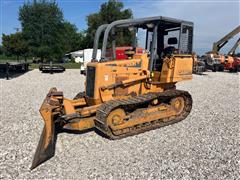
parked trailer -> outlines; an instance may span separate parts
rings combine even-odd
[[[65,67],[61,65],[57,64],[52,64],[52,62],[48,63],[50,64],[40,64],[39,66],[39,70],[44,73],[49,73],[53,74],[55,72],[61,72],[65,71]]]
[[[80,74],[85,74],[86,72],[87,63],[91,62],[92,59],[93,49],[84,49],[82,52],[82,57],[80,57],[80,64],[81,62],[80,70]],[[99,61],[101,57],[101,50],[99,49],[98,48],[97,53],[96,60]]]
[[[80,74],[85,74],[87,63],[91,62],[92,59],[93,49],[82,49],[84,50],[80,50],[68,53],[68,54],[65,54],[65,56],[69,56],[70,55],[71,58],[75,60],[75,62],[80,64]],[[99,49],[95,50],[97,51],[96,54],[97,52],[96,58],[95,60],[99,61],[101,57],[101,50]]]
[[[13,62],[8,61],[10,62],[0,62],[0,71],[6,74],[5,75],[5,76],[8,80],[10,76],[10,72],[13,73],[18,73],[16,72],[20,73],[18,72],[22,73],[28,71],[29,67],[29,63],[27,62],[17,62],[11,61]]]

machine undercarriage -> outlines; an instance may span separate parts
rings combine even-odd
[[[100,106],[97,111],[95,121],[95,127],[106,135],[112,139],[117,139],[141,133],[150,130],[175,123],[180,121],[186,118],[190,112],[192,107],[192,101],[191,96],[188,92],[177,90],[170,90],[163,93],[150,93],[143,95],[141,95],[127,99],[116,100],[105,103]]]

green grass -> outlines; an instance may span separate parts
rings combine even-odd
[[[17,59],[17,57],[9,57],[4,55],[0,55],[0,62],[4,62],[10,60],[16,61]]]
[[[61,64],[58,65],[64,66],[66,69],[80,69],[80,64],[78,63],[65,63]],[[30,69],[38,69],[39,67],[39,65],[37,64],[30,64]]]
[[[17,56],[10,56],[0,55],[0,61],[9,61],[7,60],[12,61],[18,61],[17,58]],[[25,60],[24,57],[19,57],[19,61],[21,61]],[[29,60],[31,59],[26,59]]]
[[[17,60],[17,57],[16,56],[12,56],[0,55],[0,62],[5,62],[14,61],[25,61],[24,57],[19,57],[19,60]],[[28,62],[32,62],[32,61],[29,57],[27,60]]]
[[[30,64],[29,68],[32,69],[38,69],[39,67],[39,65],[37,64]]]
[[[78,63],[64,63],[66,64],[61,64],[67,69],[80,69],[80,64]]]

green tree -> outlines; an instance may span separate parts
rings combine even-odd
[[[83,48],[83,40],[84,38],[83,33],[79,32],[77,32],[77,27],[74,25],[70,23],[65,21],[63,24],[62,35],[62,43],[64,51],[65,52],[69,52],[78,50],[82,48]]]
[[[55,1],[38,0],[34,0],[32,3],[30,2],[25,3],[19,10],[19,19],[21,23],[22,27],[22,31],[24,36],[28,41],[31,52],[33,56],[41,57],[41,60],[46,59],[56,59],[62,56],[63,52],[62,46],[61,42],[62,38],[61,34],[64,27],[63,23],[64,21],[62,12],[59,8]]]
[[[25,40],[22,33],[21,32],[17,32],[14,34],[7,35],[3,34],[2,37],[2,43],[4,51],[6,54],[7,55],[13,55],[17,56],[18,61],[19,59],[19,57],[22,56],[26,57],[29,50],[28,48],[28,44]]]
[[[86,47],[93,47],[93,44],[95,33],[98,27],[103,24],[108,24],[114,21],[122,19],[126,19],[133,18],[132,10],[128,9],[124,9],[124,7],[123,3],[116,0],[110,0],[107,2],[102,4],[99,12],[97,13],[90,14],[87,18],[87,22],[88,28],[86,31],[86,38],[85,43]],[[126,45],[131,43],[130,33],[125,31],[123,32],[128,33],[126,37],[121,36],[120,38],[118,35],[117,44],[118,45]],[[122,34],[122,32],[117,32],[118,34]]]

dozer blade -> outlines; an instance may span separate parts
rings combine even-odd
[[[31,170],[35,168],[42,163],[54,156],[55,152],[55,148],[57,133],[54,120],[53,119],[53,109],[55,109],[60,106],[57,106],[57,100],[53,98],[53,96],[57,96],[60,94],[57,94],[56,89],[51,89],[43,103],[40,109],[41,116],[42,116],[45,123],[39,142],[35,153],[33,162],[32,163]]]
[[[54,156],[55,152],[56,135],[54,131],[54,123],[52,129],[53,133],[48,135],[47,136],[46,130],[47,132],[47,128],[48,127],[44,126],[38,145],[38,146],[35,153],[33,162],[32,163],[31,170],[35,168],[39,165],[46,161],[52,157]]]

